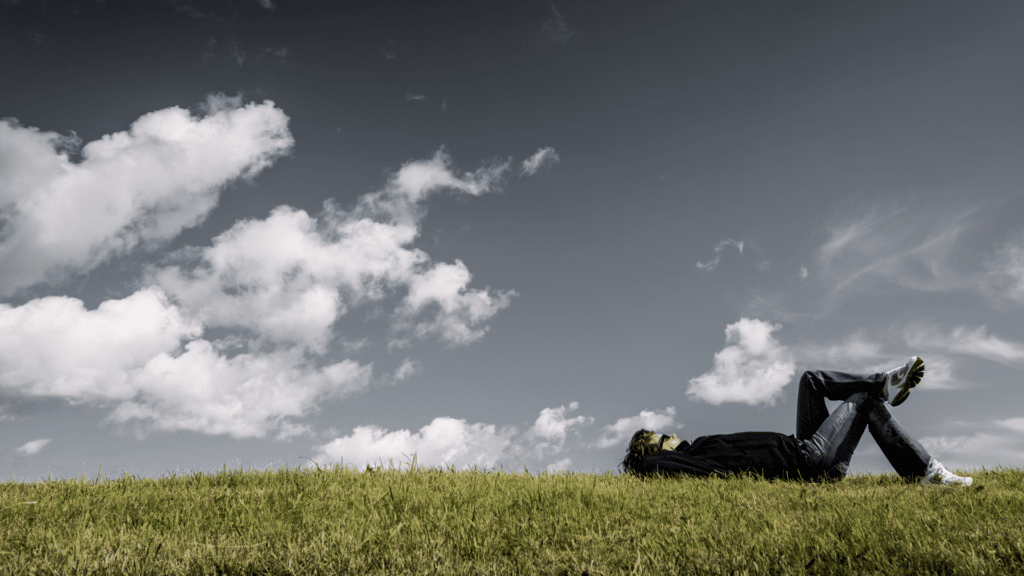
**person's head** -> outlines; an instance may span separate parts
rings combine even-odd
[[[662,436],[646,429],[641,429],[634,433],[629,443],[627,454],[621,464],[624,470],[628,473],[640,475],[640,465],[644,457],[660,449]]]

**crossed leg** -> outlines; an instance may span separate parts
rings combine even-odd
[[[924,475],[931,459],[926,450],[892,417],[879,394],[884,383],[884,374],[854,374],[832,371],[807,371],[801,376],[798,399],[796,438],[803,442],[803,450],[810,466],[822,471],[823,478],[840,479],[847,474],[853,453],[865,429],[869,430],[878,445],[898,474],[908,479]],[[826,399],[844,402],[830,414],[825,404]]]

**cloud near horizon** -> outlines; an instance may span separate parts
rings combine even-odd
[[[739,322],[726,326],[726,343],[734,344],[714,354],[715,366],[713,370],[690,380],[687,393],[691,398],[718,405],[724,402],[742,402],[752,405],[767,403],[773,405],[781,391],[792,380],[796,370],[792,353],[771,336],[772,332],[782,326],[755,319],[741,318]]]
[[[571,458],[560,458],[545,465],[543,461],[568,451],[567,440],[574,435],[579,448],[598,448],[625,447],[625,443],[636,429],[642,427],[661,429],[681,427],[674,420],[675,410],[671,407],[659,412],[643,411],[638,415],[619,419],[616,423],[606,426],[604,434],[597,444],[583,442],[578,429],[591,425],[594,419],[589,416],[567,417],[568,413],[578,409],[579,403],[572,401],[569,405],[542,409],[533,424],[524,431],[514,426],[499,427],[493,424],[479,423],[470,424],[467,420],[439,416],[416,432],[406,429],[392,431],[373,425],[356,427],[350,434],[316,447],[317,455],[309,466],[323,466],[337,463],[362,469],[366,466],[410,464],[415,453],[417,465],[432,467],[453,467],[463,469],[474,466],[489,469],[500,466],[516,469],[528,463],[539,466],[550,472],[567,469],[571,464]]]
[[[508,305],[516,292],[469,288],[472,276],[463,262],[433,262],[427,253],[414,247],[428,197],[441,191],[478,195],[500,189],[511,160],[457,175],[443,148],[431,158],[406,162],[380,191],[362,195],[349,211],[329,200],[318,216],[282,204],[265,219],[241,220],[203,247],[188,247],[171,254],[164,264],[147,267],[139,291],[88,311],[81,300],[64,295],[34,299],[16,307],[0,304],[0,387],[35,396],[63,396],[72,401],[116,404],[105,422],[138,425],[135,432],[184,430],[246,438],[277,431],[279,440],[311,432],[297,421],[327,399],[339,399],[368,387],[373,366],[327,355],[331,342],[347,342],[334,322],[357,307],[398,301],[390,315],[389,347],[405,347],[430,338],[455,348],[477,341],[486,333],[488,320]],[[201,219],[216,202],[216,192],[230,179],[255,174],[292,143],[284,115],[270,103],[241,107],[239,98],[210,97],[205,118],[197,121],[178,107],[145,115],[129,131],[101,139],[102,146],[82,150],[89,162],[102,157],[137,171],[106,190],[115,206],[136,207],[148,197],[152,209],[125,208],[122,215],[78,239],[116,252],[152,240],[166,240]],[[52,182],[54,173],[76,173],[66,157],[54,158],[53,136],[37,138],[20,129],[12,132],[37,146],[24,152],[26,166],[13,173],[19,182]],[[4,256],[16,263],[48,249],[29,242],[11,241]],[[97,183],[72,179],[59,187],[67,198],[92,192]],[[85,270],[107,256],[82,256],[59,251],[53,253]],[[394,373],[394,382],[413,375],[420,367],[409,359]],[[181,177],[182,185],[151,186],[146,184],[169,175]],[[191,170],[227,164],[213,175],[196,176]],[[234,136],[224,143],[207,142],[225,134]],[[266,115],[282,120],[267,128]]]
[[[619,419],[613,424],[604,426],[604,433],[595,445],[599,448],[607,448],[622,445],[631,438],[634,433],[641,428],[661,433],[661,431],[680,428],[684,425],[675,422],[675,416],[676,412],[674,407],[668,407],[661,411],[643,411],[638,415]]]
[[[922,437],[919,441],[933,457],[941,461],[948,468],[975,468],[997,460],[1001,466],[1014,467],[1024,467],[1024,417],[1006,418],[983,423],[958,421],[950,422],[947,427],[951,433],[947,435]],[[968,434],[954,434],[957,428],[973,430]]]

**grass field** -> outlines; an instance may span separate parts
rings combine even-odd
[[[754,477],[641,480],[627,476],[561,473],[534,475],[506,472],[379,468],[367,472],[337,467],[329,469],[230,470],[160,478],[75,479],[0,484],[0,574],[21,574],[573,574],[1024,574],[1024,469],[966,470],[975,479],[972,487],[924,487],[905,483],[895,475],[863,475],[828,484],[760,480]]]

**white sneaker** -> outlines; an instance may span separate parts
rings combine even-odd
[[[904,366],[885,372],[885,381],[881,393],[883,400],[895,407],[904,402],[909,395],[910,389],[916,386],[924,376],[924,361],[919,357],[915,356]]]
[[[929,465],[925,475],[920,481],[920,485],[959,485],[970,486],[974,480],[970,477],[961,477],[954,474],[948,470],[939,462],[933,458],[929,461]]]

